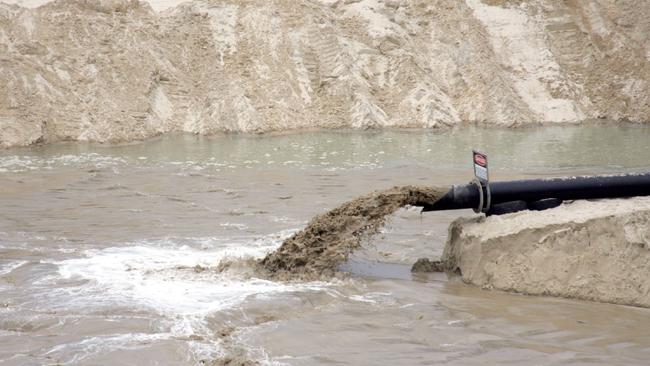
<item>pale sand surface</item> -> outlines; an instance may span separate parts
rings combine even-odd
[[[170,8],[174,7],[182,3],[186,2],[191,0],[144,0],[143,2],[149,4],[154,10],[159,11],[163,11]],[[0,0],[0,3],[13,4],[19,5],[23,7],[30,8],[36,8],[45,4],[52,2],[52,0]]]
[[[451,225],[449,240],[442,258],[450,270],[460,273],[464,281],[485,288],[505,290],[537,295],[549,295],[646,307],[650,307],[650,228],[650,197],[638,197],[629,199],[590,201],[578,201],[543,211],[526,211],[483,219],[477,218],[459,219]]]
[[[650,39],[650,1],[585,2],[531,1],[329,1],[239,1],[235,0],[137,3],[124,0],[59,1],[32,8],[42,2],[20,2],[29,9],[0,2],[0,147],[71,141],[127,142],[179,131],[203,135],[233,132],[259,133],[314,129],[444,128],[474,124],[494,126],[534,126],[538,124],[592,123],[603,119],[644,123],[650,121]]]

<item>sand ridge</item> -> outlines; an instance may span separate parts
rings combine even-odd
[[[515,126],[543,123],[574,123],[597,118],[646,122],[650,120],[648,85],[650,81],[650,2],[633,1],[601,2],[437,0],[286,1],[194,0],[161,10],[174,2],[114,0],[57,0],[32,9],[0,2],[0,146],[7,147],[71,140],[105,142],[137,141],[170,132],[209,134],[233,132],[257,133],[318,128],[368,128],[401,127],[440,128],[466,123]],[[41,3],[21,1],[28,6]]]

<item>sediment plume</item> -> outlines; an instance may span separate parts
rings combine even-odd
[[[306,228],[287,239],[278,250],[270,254],[261,261],[261,265],[271,278],[283,280],[299,279],[312,280],[330,277],[336,273],[338,267],[353,251],[361,246],[364,239],[376,233],[385,222],[387,216],[404,206],[416,206],[435,203],[449,188],[424,187],[418,186],[401,186],[364,195],[316,217],[308,224]]]
[[[441,261],[435,260],[431,260],[427,258],[420,258],[412,265],[411,272],[416,273],[442,272],[444,271],[444,265]]]

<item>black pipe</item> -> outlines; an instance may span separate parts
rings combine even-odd
[[[522,201],[530,203],[546,199],[567,200],[617,198],[637,196],[650,196],[650,173],[597,176],[586,176],[495,182],[489,183],[491,194],[491,205],[496,205],[507,202]],[[424,204],[423,211],[431,211],[478,208],[480,198],[478,186],[472,184],[466,185],[454,185],[451,190],[433,205]]]

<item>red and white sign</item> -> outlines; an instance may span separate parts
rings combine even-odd
[[[487,183],[489,179],[488,168],[488,164],[487,155],[483,153],[477,151],[473,151],[473,156],[474,170],[476,178],[483,183]]]
[[[475,152],[474,155],[474,162],[479,165],[483,167],[486,167],[487,165],[487,160],[486,156]]]

